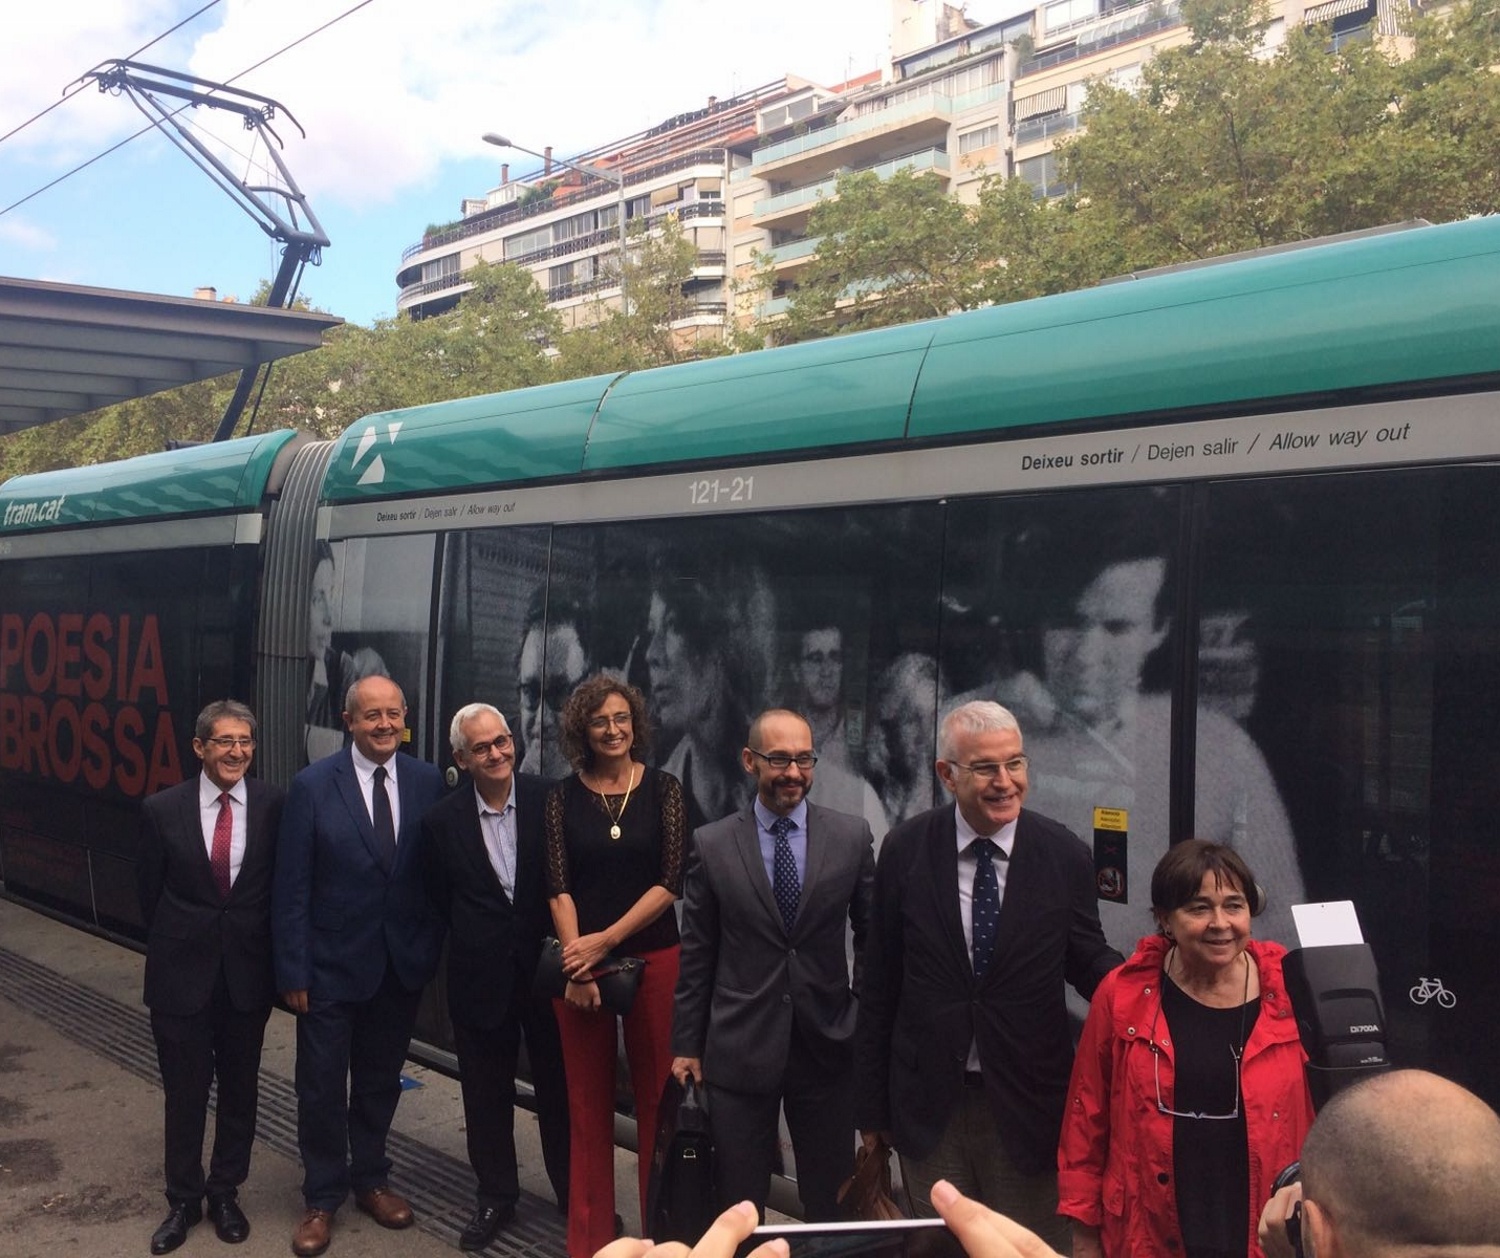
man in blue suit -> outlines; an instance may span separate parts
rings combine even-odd
[[[333,1215],[352,1189],[357,1205],[383,1226],[402,1229],[414,1221],[408,1202],[389,1188],[386,1140],[400,1094],[400,1078],[422,990],[437,970],[443,928],[423,889],[420,818],[443,793],[441,773],[433,766],[396,754],[405,731],[406,704],[400,687],[387,677],[370,676],[349,687],[343,714],[353,745],[307,767],[292,781],[280,829],[273,900],[273,945],[277,985],[290,1009],[298,1015],[296,1083],[306,1214],[293,1235],[292,1250],[305,1258],[328,1248]]]

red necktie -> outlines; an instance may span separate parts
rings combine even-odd
[[[231,889],[231,845],[233,826],[230,797],[226,791],[220,794],[220,808],[215,824],[210,859],[213,878],[222,898],[227,899]]]

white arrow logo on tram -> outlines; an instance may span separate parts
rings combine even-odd
[[[372,424],[364,430],[359,439],[352,460],[352,467],[357,469],[368,453],[381,439],[376,426]],[[377,453],[359,478],[357,484],[362,485],[381,484],[385,477],[385,466],[382,455]],[[394,444],[402,425],[402,421],[391,421],[386,426],[387,444]]]

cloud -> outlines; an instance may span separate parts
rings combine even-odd
[[[8,215],[0,218],[0,242],[30,250],[41,251],[49,251],[55,249],[58,243],[54,234],[35,223],[22,218]]]

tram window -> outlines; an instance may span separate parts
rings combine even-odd
[[[1062,822],[1096,847],[1102,924],[1112,944],[1126,953],[1149,927],[1150,872],[1169,842],[1172,619],[1181,566],[1176,549],[1181,493],[1146,487],[959,502],[949,508],[943,603],[943,669],[958,699],[995,699],[1014,711],[1032,764],[1027,806]]]
[[[1246,770],[1241,756],[1214,735],[1213,716],[1199,718],[1197,789],[1198,820],[1229,807],[1237,840],[1253,846],[1251,864],[1268,891],[1274,911],[1256,929],[1293,946],[1295,935],[1274,907],[1299,899],[1354,899],[1386,979],[1425,960],[1428,945],[1430,806],[1438,604],[1436,579],[1443,472],[1408,472],[1379,475],[1292,478],[1211,486],[1206,494],[1199,658],[1203,677],[1226,669],[1256,677],[1254,707],[1240,716],[1269,761],[1297,841],[1280,850],[1259,830],[1277,820],[1244,808]],[[1393,1056],[1420,1051],[1418,1024],[1403,1017],[1402,1002],[1390,1008]],[[1244,619],[1225,618],[1232,606]]]
[[[431,622],[435,539],[432,535],[362,538],[317,546],[307,599],[308,631],[308,684],[304,730],[305,750],[309,763],[344,746],[343,702],[349,686],[366,675],[390,676],[402,687],[407,703],[408,751],[426,757],[429,753],[424,717],[427,710],[428,633]]]
[[[939,696],[933,683],[942,539],[940,507],[915,507],[809,511],[780,516],[475,531],[447,538],[440,615],[444,712],[482,696],[506,711],[522,743],[522,768],[555,777],[569,771],[557,745],[556,714],[567,694],[587,673],[608,668],[642,687],[655,729],[655,760],[684,780],[693,821],[713,820],[741,805],[748,787],[738,760],[751,715],[769,705],[808,708],[822,757],[811,796],[829,806],[866,816],[878,837],[895,820],[928,805],[932,734]],[[912,729],[915,750],[886,730]]]

